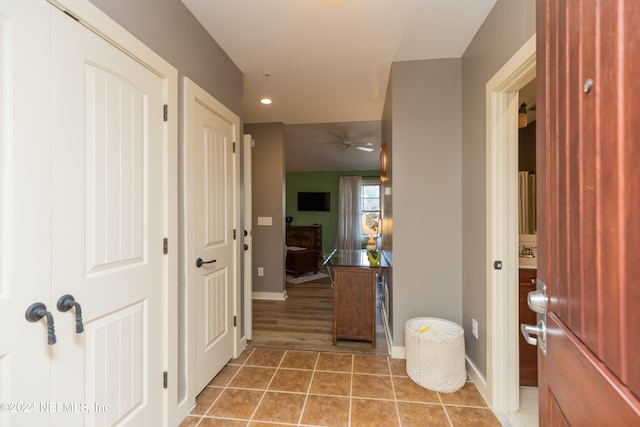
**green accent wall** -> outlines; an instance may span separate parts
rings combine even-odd
[[[365,178],[379,179],[380,173],[377,169],[367,171],[326,171],[304,172],[286,172],[286,201],[285,216],[293,217],[292,225],[308,225],[319,224],[323,226],[322,249],[324,254],[330,253],[335,247],[338,218],[338,204],[339,176],[355,176],[359,175]],[[330,192],[330,212],[302,212],[297,210],[297,192]]]

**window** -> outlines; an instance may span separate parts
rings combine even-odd
[[[363,180],[361,186],[361,196],[362,210],[361,217],[364,224],[368,215],[373,218],[373,214],[378,221],[374,234],[380,234],[380,221],[379,221],[381,212],[380,207],[381,202],[380,197],[380,183],[376,180]],[[363,233],[363,237],[369,237],[368,234]]]

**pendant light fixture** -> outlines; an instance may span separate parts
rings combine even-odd
[[[527,127],[528,121],[526,103],[522,103],[519,109],[518,120],[518,122],[519,128],[523,128]]]

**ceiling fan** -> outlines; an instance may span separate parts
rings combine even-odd
[[[354,138],[349,136],[346,132],[344,135],[340,136],[337,142],[341,145],[343,150],[350,150],[354,149],[366,152],[373,152],[373,143],[369,142],[358,142],[353,139],[360,139],[358,138]]]

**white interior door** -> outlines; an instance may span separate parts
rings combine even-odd
[[[163,107],[166,101],[163,78],[62,13],[57,11],[52,15],[52,113],[53,163],[53,237],[52,302],[68,293],[80,304],[84,325],[84,333],[76,333],[76,308],[56,314],[58,336],[62,344],[52,349],[52,384],[59,402],[86,402],[88,409],[83,415],[59,413],[52,417],[55,425],[161,425],[164,417],[163,363],[164,317],[164,296],[167,256],[162,253],[167,213],[165,201],[165,166],[163,156],[166,140]]]
[[[205,387],[233,356],[234,352],[236,329],[234,322],[235,311],[234,306],[238,280],[237,253],[238,241],[234,237],[234,230],[237,226],[235,202],[236,194],[234,140],[237,133],[237,117],[204,91],[185,78],[186,132],[186,149],[188,177],[186,190],[188,199],[187,230],[192,242],[187,244],[187,285],[195,300],[195,321],[192,328],[195,332],[195,381],[196,393]]]
[[[49,357],[51,346],[47,344],[47,327],[44,319],[30,324],[25,318],[25,311],[32,303],[43,302],[50,311],[50,227],[50,147],[48,134],[50,123],[48,117],[49,99],[48,84],[49,52],[48,47],[49,5],[40,0],[0,0],[0,426],[24,426],[49,425],[49,414],[39,410],[39,402],[49,402]]]

